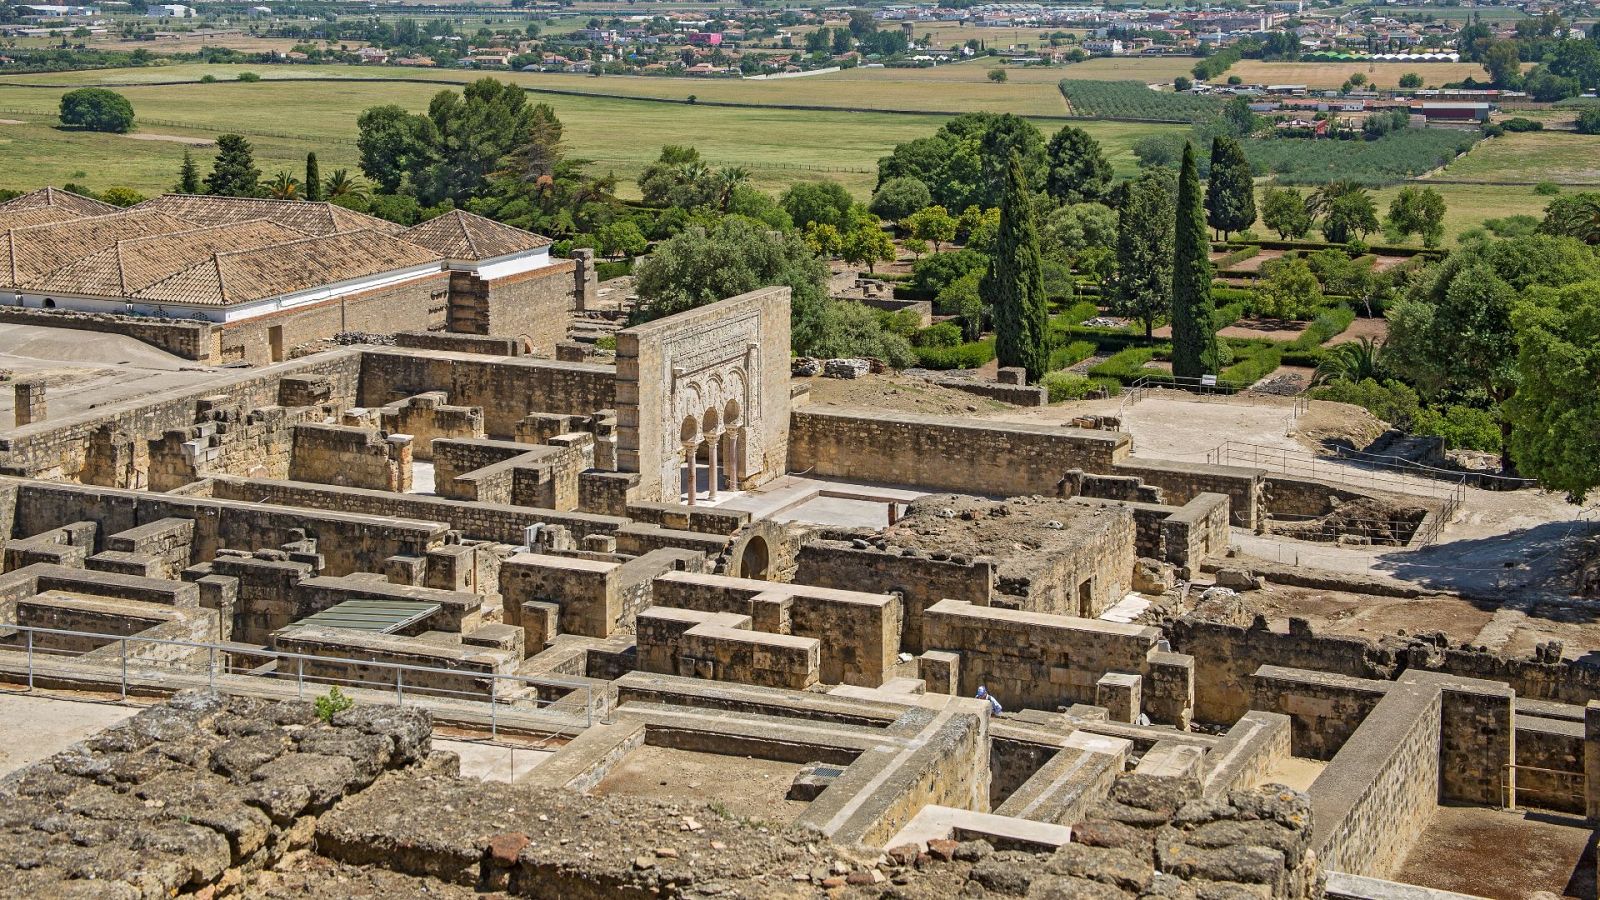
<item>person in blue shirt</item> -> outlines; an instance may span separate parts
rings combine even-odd
[[[979,686],[976,693],[976,698],[982,700],[987,700],[990,707],[990,711],[992,715],[997,715],[1003,712],[1002,706],[997,699],[990,694],[985,686]]]

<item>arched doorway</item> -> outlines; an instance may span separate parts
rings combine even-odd
[[[745,578],[766,580],[769,576],[770,552],[767,542],[760,536],[752,536],[745,545],[739,559],[737,576]]]

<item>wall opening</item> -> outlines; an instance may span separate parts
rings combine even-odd
[[[763,537],[755,536],[748,541],[740,557],[738,577],[766,580],[769,576],[770,552],[767,543]]]

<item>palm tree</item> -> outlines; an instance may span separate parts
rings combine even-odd
[[[1319,385],[1338,380],[1346,381],[1355,384],[1367,379],[1378,380],[1384,373],[1384,362],[1383,345],[1369,337],[1362,337],[1355,341],[1340,344],[1330,349],[1316,368],[1313,384]]]
[[[1540,227],[1541,231],[1549,234],[1570,236],[1590,245],[1600,244],[1600,193],[1579,193],[1552,201],[1547,208],[1545,220]]]
[[[1307,210],[1313,219],[1325,214],[1332,208],[1334,202],[1345,195],[1366,192],[1365,188],[1353,182],[1347,181],[1335,181],[1326,183],[1310,194],[1305,201]]]
[[[350,175],[348,170],[341,168],[333,171],[323,186],[323,193],[326,199],[331,201],[338,197],[346,197],[350,199],[364,199],[370,194],[364,181],[358,177]]]
[[[723,213],[727,211],[736,188],[750,180],[751,174],[749,170],[740,166],[730,166],[716,172],[718,204]]]
[[[280,170],[267,185],[268,194],[272,199],[287,200],[293,200],[300,199],[300,181],[287,172]]]

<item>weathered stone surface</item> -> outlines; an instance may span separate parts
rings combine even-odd
[[[1126,890],[1138,892],[1148,887],[1154,875],[1148,859],[1123,849],[1094,847],[1078,844],[1067,844],[1056,851],[1048,860],[1045,867],[1048,872],[1100,881]]]

